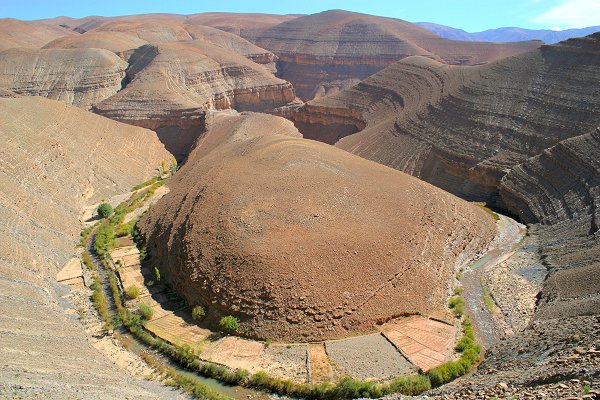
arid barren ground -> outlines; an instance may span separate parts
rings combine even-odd
[[[0,399],[269,398],[268,392],[295,398],[340,398],[425,396],[429,398],[597,398],[600,394],[600,244],[597,206],[600,201],[600,32],[547,45],[538,40],[504,43],[449,40],[408,21],[338,10],[306,15],[220,13],[69,17],[29,21],[0,19],[0,332]]]

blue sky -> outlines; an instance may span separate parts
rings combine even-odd
[[[253,12],[283,14],[299,13],[304,14],[314,13],[330,9],[341,9],[403,19],[412,22],[433,22],[464,29],[471,32],[492,28],[511,26],[538,29],[562,29],[595,25],[600,25],[600,0],[510,0],[496,1],[474,0],[361,0],[336,1],[332,0],[303,0],[297,1],[273,0],[224,0],[216,1],[194,0],[0,0],[0,17],[9,17],[30,20],[64,15],[74,17],[93,15],[108,16],[159,12],[187,14],[212,11],[231,12]]]

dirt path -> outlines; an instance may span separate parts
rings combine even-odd
[[[310,382],[315,384],[324,382],[331,381],[333,377],[333,370],[326,352],[324,343],[310,343],[308,349],[309,347]]]
[[[519,246],[525,234],[525,227],[514,220],[501,215],[498,224],[499,233],[492,243],[489,251],[482,257],[470,266],[463,274],[461,281],[463,288],[463,296],[467,305],[467,312],[471,318],[477,335],[482,341],[485,348],[489,348],[503,336],[509,332],[509,325],[503,320],[501,312],[491,313],[486,307],[484,300],[484,294],[482,286],[482,278],[487,271],[512,256]]]

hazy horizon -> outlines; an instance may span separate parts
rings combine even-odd
[[[340,9],[374,15],[401,19],[412,22],[429,22],[474,32],[507,27],[516,27],[530,29],[547,29],[560,30],[600,25],[600,0],[552,0],[548,1],[534,0],[508,0],[502,3],[498,2],[469,0],[462,1],[460,7],[446,1],[432,0],[424,0],[417,2],[398,4],[375,0],[369,2],[355,1],[307,1],[299,3],[279,2],[271,0],[259,0],[251,2],[233,1],[220,3],[217,7],[207,4],[198,4],[192,0],[186,0],[167,3],[155,1],[134,0],[126,2],[111,0],[100,2],[82,4],[73,0],[59,0],[51,2],[36,0],[11,1],[0,10],[0,17],[27,20],[47,19],[62,16],[77,18],[92,16],[114,16],[157,13],[190,14],[209,12],[241,13],[294,14],[312,14],[333,9]]]

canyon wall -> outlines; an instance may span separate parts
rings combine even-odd
[[[0,52],[0,87],[22,95],[33,96],[40,96],[62,101],[88,110],[94,105],[118,92],[121,88],[127,66],[127,63],[108,50],[91,48],[85,49],[32,49],[16,48]]]
[[[241,31],[241,35],[261,47],[270,50],[278,56],[278,76],[291,82],[301,98],[306,100],[334,93],[351,86],[397,61],[412,55],[421,55],[450,64],[475,65],[495,60],[536,48],[542,42],[527,42],[507,44],[451,41],[442,38],[421,27],[402,20],[367,15],[339,10],[333,10],[316,14],[299,17],[269,28]]]
[[[500,180],[510,169],[563,140],[594,129],[600,122],[600,102],[596,83],[600,77],[597,66],[600,61],[598,34],[582,39],[574,39],[559,45],[545,46],[540,49],[477,67],[449,66],[420,57],[412,57],[393,65],[346,91],[310,102],[294,116],[305,136],[321,140],[319,132],[327,131],[327,116],[330,109],[333,124],[338,124],[341,112],[355,115],[349,129],[359,130],[358,118],[365,127],[362,131],[341,138],[334,145],[359,155],[407,172],[463,197],[486,201],[504,207],[499,196]],[[330,136],[323,136],[322,141],[328,141]]]

